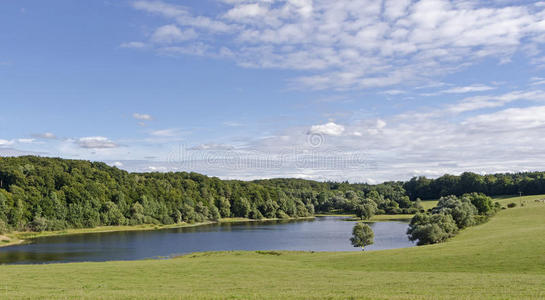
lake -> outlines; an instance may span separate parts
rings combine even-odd
[[[171,257],[193,252],[237,250],[291,250],[314,251],[357,251],[361,249],[352,247],[349,240],[354,221],[346,221],[341,217],[329,216],[306,220],[227,223],[162,230],[95,233],[38,238],[29,244],[0,248],[0,264],[25,264],[92,261],[133,260]],[[409,223],[398,221],[369,223],[375,234],[375,244],[367,247],[366,250],[373,250],[411,247],[416,244],[408,240],[406,232]]]

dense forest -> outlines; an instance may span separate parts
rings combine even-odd
[[[276,179],[247,182],[234,180],[224,180],[195,173],[130,173],[100,162],[29,156],[17,157],[0,157],[0,231],[15,230],[32,230],[37,231],[89,227],[103,225],[170,224],[184,222],[191,223],[230,217],[240,217],[256,219],[273,218],[306,217],[319,212],[348,212],[365,211],[365,204],[373,201],[373,213],[392,214],[416,212],[415,202],[411,202],[405,192],[401,183],[387,183],[376,185],[323,182],[295,179]]]
[[[414,178],[407,182],[388,182],[376,185],[341,182],[321,182],[299,179],[274,179],[250,181],[224,180],[195,173],[180,172],[172,173],[132,173],[98,162],[29,156],[16,157],[0,157],[0,232],[10,230],[32,230],[36,231],[91,227],[104,225],[171,224],[183,222],[191,223],[230,217],[239,217],[256,219],[273,218],[306,217],[318,213],[355,213],[362,218],[371,214],[413,214],[421,210],[418,199],[435,199],[448,195],[461,195],[473,192],[480,192],[489,195],[525,193],[530,194],[545,193],[545,173],[496,174],[483,176],[472,173],[465,173],[460,176],[446,175],[436,179]]]
[[[515,173],[511,174],[507,173],[499,174],[480,175],[470,172],[465,172],[459,176],[449,175],[445,175],[435,179],[431,179],[424,177],[416,177],[403,184],[407,194],[413,201],[419,198],[424,200],[435,199],[446,196],[453,195],[460,196],[467,193],[483,193],[490,196],[503,195],[517,195],[521,193],[524,195],[545,194],[545,172],[533,172]]]

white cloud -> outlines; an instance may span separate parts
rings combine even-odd
[[[14,142],[10,140],[0,139],[0,147],[4,147],[12,145]]]
[[[257,3],[251,4],[243,4],[235,7],[229,10],[225,15],[226,18],[237,20],[243,18],[248,18],[261,17],[267,14],[268,9],[264,7]]]
[[[395,90],[387,90],[382,93],[392,96],[404,94],[407,92],[401,90],[397,90],[393,89]]]
[[[34,139],[22,138],[18,139],[17,140],[18,143],[23,143],[27,144],[32,143],[35,141]]]
[[[236,148],[235,147],[231,145],[221,144],[209,143],[207,144],[202,144],[189,148],[189,150],[233,150]]]
[[[509,103],[516,101],[524,100],[535,101],[545,101],[545,92],[538,90],[536,91],[516,91],[504,94],[498,95],[493,95],[477,96],[466,98],[459,102],[448,107],[448,111],[455,113],[459,113],[481,109],[488,108],[492,108],[501,107]]]
[[[323,134],[327,135],[338,136],[342,134],[345,130],[345,127],[341,125],[337,124],[333,122],[327,122],[329,123],[318,125],[312,125],[309,131],[310,134]]]
[[[456,87],[448,89],[441,91],[441,93],[453,94],[457,94],[474,92],[478,92],[487,91],[495,89],[495,88],[490,86],[478,84],[474,85],[460,87]]]
[[[47,132],[43,133],[35,133],[31,135],[31,136],[35,138],[46,139],[55,139],[57,138],[56,135],[50,132]]]
[[[150,133],[152,136],[163,137],[174,137],[178,136],[182,133],[180,129],[176,128],[171,128],[169,129],[155,130],[150,132]]]
[[[197,33],[192,29],[190,29],[183,31],[175,25],[165,25],[155,30],[151,37],[151,40],[156,43],[170,44],[172,43],[185,41],[193,39],[197,37]]]
[[[123,48],[141,49],[148,47],[148,46],[146,43],[133,41],[134,42],[126,42],[121,44],[120,47]]]
[[[545,85],[545,78],[537,77],[533,77],[532,79],[531,77],[531,83],[529,84],[534,85]]]
[[[132,117],[138,120],[149,121],[153,120],[153,117],[151,115],[147,114],[134,113]]]
[[[93,149],[117,148],[118,146],[117,144],[105,137],[100,136],[97,136],[93,137],[85,137],[79,138],[76,142],[78,146],[82,148]]]
[[[223,122],[223,125],[230,127],[241,127],[245,125],[243,124],[238,122],[232,121],[225,121],[227,122]]]
[[[181,35],[173,28],[168,31],[177,32],[165,39],[172,43],[171,54],[186,55],[206,55],[231,59],[243,67],[260,68],[278,68],[304,71],[301,76],[291,79],[295,85],[317,89],[331,88],[342,89],[380,87],[434,80],[438,77],[455,72],[481,62],[485,59],[495,59],[499,63],[506,62],[518,51],[534,60],[542,55],[541,49],[545,41],[545,7],[516,2],[509,5],[496,5],[492,2],[480,2],[437,0],[388,0],[384,2],[371,0],[352,1],[308,0],[282,0],[274,1],[247,0],[243,1],[224,1],[214,15],[194,15],[185,8],[159,1],[138,1],[133,4],[136,9],[160,15],[179,25],[199,32],[199,37],[195,37],[199,52],[175,42]],[[492,87],[476,85],[450,89],[447,93],[460,93],[484,91]]]

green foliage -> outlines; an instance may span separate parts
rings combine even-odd
[[[415,241],[418,240],[418,245],[432,244],[442,242],[453,236],[458,232],[458,228],[451,215],[443,213],[431,214],[426,214],[418,213],[412,219],[407,232],[411,241]]]
[[[470,193],[472,194],[467,194],[463,195],[463,198],[467,198],[477,209],[479,214],[484,215],[490,214],[494,209],[494,205],[491,197],[489,197],[481,193]]]
[[[414,212],[414,203],[409,201],[400,182],[390,182],[378,185],[320,182],[298,179],[277,179],[250,181],[223,180],[194,173],[181,172],[173,173],[131,173],[97,162],[28,156],[18,157],[0,157],[0,218],[13,230],[56,230],[70,228],[81,228],[110,225],[167,224],[182,222],[190,223],[229,217],[274,218],[306,217],[317,212],[354,212],[357,204],[364,204],[360,214],[365,218],[379,211],[392,214]]]
[[[459,176],[445,175],[435,179],[431,179],[424,177],[414,177],[409,181],[402,184],[408,196],[413,200],[419,198],[427,200],[432,199],[437,199],[444,196],[451,195],[461,196],[470,193],[483,193],[490,196],[501,195],[512,195],[522,193],[528,195],[545,194],[545,172],[530,172],[507,174],[502,173],[498,174],[481,175],[469,172],[466,172]]]
[[[492,204],[492,200],[488,197],[481,194],[473,193],[459,198],[455,196],[449,196],[443,197],[438,201],[436,206],[427,213],[418,213],[412,219],[407,232],[410,240],[414,241],[418,240],[418,245],[432,244],[442,242],[456,234],[460,230],[473,225],[484,223],[498,209],[498,205]],[[473,203],[478,205],[482,208],[478,210]]]
[[[356,216],[362,220],[367,220],[373,217],[375,214],[377,210],[377,206],[375,202],[369,199],[366,199],[355,205],[355,212]]]
[[[446,197],[442,197],[438,202],[436,207],[432,209],[432,213],[437,214],[443,213],[452,216],[458,228],[461,229],[471,226],[475,224],[475,215],[477,214],[477,210],[469,200],[468,198],[464,198],[460,199],[455,196],[448,196]]]
[[[0,234],[2,234],[6,233],[10,231],[9,228],[8,224],[3,220],[0,219]]]
[[[374,243],[374,234],[371,228],[368,224],[362,223],[357,223],[353,228],[352,233],[352,237],[350,238],[351,244],[355,247],[361,247],[363,251],[365,246],[366,246],[370,245]]]

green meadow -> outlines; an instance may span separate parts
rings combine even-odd
[[[487,223],[468,228],[446,243],[402,249],[364,252],[359,251],[324,253],[272,251],[246,252],[242,251],[197,253],[173,259],[118,262],[0,266],[0,299],[9,299],[226,299],[401,299],[545,299],[545,203],[534,201],[545,196],[498,198],[503,207],[512,202],[517,203],[517,207],[502,210]]]

